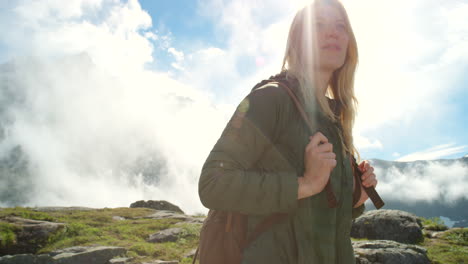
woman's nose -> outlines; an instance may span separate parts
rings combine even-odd
[[[334,38],[338,38],[339,37],[339,33],[337,28],[332,24],[328,24],[326,27],[325,33],[326,37]]]

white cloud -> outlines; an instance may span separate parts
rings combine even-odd
[[[132,201],[143,199],[164,199],[177,204],[189,214],[205,210],[197,198],[197,183],[201,166],[224,126],[232,109],[228,106],[213,103],[207,94],[171,78],[167,74],[144,70],[145,64],[153,60],[152,53],[154,47],[159,45],[182,61],[184,53],[168,47],[170,34],[160,35],[151,30],[151,19],[135,0],[125,1],[110,0],[97,2],[90,7],[86,2],[43,1],[17,1],[15,11],[5,16],[0,15],[0,28],[3,34],[2,44],[8,47],[9,58],[16,58],[2,68],[0,87],[0,99],[5,110],[2,114],[2,126],[5,137],[0,143],[0,152],[4,158],[14,146],[19,145],[29,160],[30,178],[24,180],[36,186],[32,192],[27,194],[30,202],[25,205],[78,205],[94,207],[128,206]],[[144,169],[158,170],[158,184],[148,181],[144,174]],[[7,185],[3,181],[0,185],[0,194]],[[17,22],[20,27],[12,27],[11,21]],[[10,96],[20,99],[11,100]]]
[[[382,143],[378,140],[376,139],[372,141],[369,139],[358,135],[354,137],[355,145],[360,149],[382,149],[383,147]]]
[[[403,170],[395,167],[391,167],[384,170],[379,167],[375,167],[375,172],[378,177],[379,181],[377,188],[378,192],[385,199],[401,201],[407,203],[421,201],[427,201],[429,202],[437,200],[450,203],[462,198],[468,199],[468,194],[466,191],[468,187],[468,167],[460,162],[456,162],[449,165],[439,162],[430,162],[426,163],[417,163],[410,165]]]
[[[180,62],[184,60],[184,53],[181,51],[176,50],[176,49],[172,47],[168,49],[168,52],[174,56],[177,62]]]
[[[149,41],[141,32],[151,27],[151,17],[142,9],[137,0],[131,0],[124,4],[114,0],[90,1],[81,1],[75,0],[68,2],[40,0],[38,1],[22,1],[10,12],[0,18],[0,29],[3,33],[2,41],[10,50],[10,57],[21,56],[25,54],[32,54],[51,57],[83,52],[87,52],[98,66],[115,75],[121,72],[131,72],[141,70],[146,63],[152,62],[152,55],[153,47]]]
[[[426,160],[430,160],[439,159],[448,156],[456,154],[462,153],[468,150],[468,146],[456,146],[455,147],[453,143],[440,145],[430,148],[426,150],[420,151],[406,155],[397,159],[397,161],[405,161]]]
[[[347,3],[350,15],[358,42],[360,54],[360,63],[357,75],[356,85],[357,95],[360,102],[359,114],[356,126],[359,131],[363,132],[392,125],[401,126],[410,126],[415,120],[434,119],[442,115],[447,108],[445,100],[447,94],[455,92],[456,86],[452,84],[459,80],[463,74],[463,68],[467,66],[468,56],[468,30],[462,17],[461,13],[468,8],[468,4],[457,1],[445,1],[442,7],[438,1],[400,1],[382,2],[367,0]]]

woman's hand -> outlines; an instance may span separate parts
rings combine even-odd
[[[370,165],[369,161],[364,161],[359,164],[359,170],[363,173],[361,178],[362,186],[360,186],[361,190],[361,196],[359,200],[354,207],[355,208],[356,208],[362,205],[369,198],[367,194],[364,189],[364,187],[371,187],[371,186],[375,188],[378,182],[375,174],[374,173],[374,168]],[[356,184],[354,183],[354,188],[356,188]],[[353,180],[354,182],[354,177],[353,176]]]
[[[322,191],[325,187],[330,176],[331,172],[336,165],[336,156],[333,152],[333,146],[329,143],[327,138],[322,133],[318,132],[310,137],[310,141],[305,150],[304,162],[305,166],[305,171],[304,176],[298,178],[299,186],[298,195],[298,199],[300,199],[314,195]]]

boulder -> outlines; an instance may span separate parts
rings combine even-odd
[[[181,228],[170,228],[158,232],[154,234],[150,235],[149,239],[146,241],[155,243],[168,242],[175,242],[183,233],[183,229]]]
[[[135,202],[130,205],[130,208],[149,208],[157,210],[164,210],[176,212],[184,214],[184,212],[177,206],[173,204],[163,200],[159,201],[150,200],[146,201],[141,200],[136,202]]]
[[[100,246],[96,247],[73,247],[55,251],[47,254],[36,255],[30,254],[22,254],[10,256],[11,255],[0,257],[0,264],[72,264],[105,264],[112,263],[110,260],[126,253],[126,249],[119,247],[111,247]],[[115,263],[119,262],[112,262]]]
[[[431,263],[427,255],[427,250],[422,247],[414,245],[399,243],[394,241],[382,240],[376,240],[372,241],[357,241],[353,242],[353,246],[356,257],[356,264],[396,264],[394,263],[403,264],[429,264]]]
[[[108,264],[125,264],[130,263],[127,261],[129,261],[133,258],[114,258],[110,260],[109,260]]]
[[[163,219],[168,218],[180,220],[184,221],[184,223],[201,224],[203,223],[204,218],[201,218],[188,216],[184,214],[177,213],[170,211],[156,211],[156,212],[150,215],[145,217],[145,218],[154,219]]]
[[[197,250],[196,248],[194,249],[193,249],[189,252],[183,255],[185,256],[182,257],[187,258],[192,258],[194,257]]]
[[[0,258],[0,264],[49,264],[54,263],[52,258],[48,255],[43,255],[23,254],[19,254],[17,255],[8,255],[1,257]]]
[[[126,249],[122,247],[101,246],[93,247],[84,247],[78,246],[59,250],[49,253],[53,258],[55,264],[81,264],[85,263],[94,264],[107,264],[109,260],[122,255],[126,253]]]
[[[179,264],[179,262],[177,261],[169,261],[159,260],[155,260],[151,262],[145,262],[141,264]]]
[[[410,213],[397,210],[373,210],[365,213],[354,221],[351,230],[351,237],[356,238],[361,238],[381,240],[391,240],[402,243],[409,243],[414,244],[423,241],[422,223],[418,217]]]
[[[65,227],[65,224],[45,221],[41,221],[35,220],[25,219],[17,217],[6,217],[0,221],[6,222],[15,226],[15,230],[16,242],[12,245],[0,246],[0,255],[4,255],[25,254],[29,253],[34,254],[46,243],[48,238],[53,234],[61,230]]]

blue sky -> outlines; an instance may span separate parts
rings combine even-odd
[[[296,11],[308,1],[301,0],[183,0],[17,0],[0,2],[0,64],[14,62],[14,71],[0,74],[0,85],[14,85],[1,90],[2,115],[8,115],[2,124],[6,137],[0,144],[0,158],[14,146],[21,145],[34,171],[34,182],[41,184],[32,200],[45,205],[127,206],[129,202],[144,199],[165,199],[182,205],[190,211],[204,210],[197,197],[197,181],[202,164],[238,104],[256,83],[280,71],[289,26]],[[354,132],[355,142],[363,158],[407,161],[423,159],[458,158],[468,154],[467,128],[468,124],[468,29],[466,22],[468,3],[464,0],[344,0],[358,42],[360,59],[355,84],[359,107]],[[459,164],[450,169],[433,163],[422,181],[417,172],[386,177],[399,179],[396,184],[379,184],[383,194],[390,196],[403,188],[410,179],[421,185],[419,197],[430,200],[439,197],[432,184],[446,181],[442,174],[454,175],[447,200],[466,196],[466,168]],[[135,164],[160,162],[165,161],[157,186],[146,183],[142,174],[131,170]],[[15,93],[21,100],[11,101],[7,96]],[[406,192],[415,193],[411,184]]]

